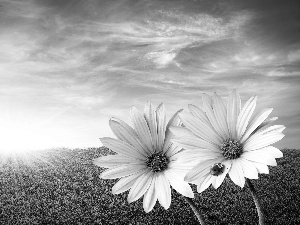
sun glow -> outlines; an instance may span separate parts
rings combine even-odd
[[[14,153],[18,153],[23,152],[43,149],[48,148],[51,144],[51,137],[44,134],[46,133],[42,131],[42,126],[39,126],[39,124],[22,120],[18,119],[12,119],[4,120],[2,117],[0,120],[0,153],[6,153],[4,154]]]

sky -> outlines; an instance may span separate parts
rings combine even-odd
[[[279,117],[276,123],[285,125],[285,137],[273,146],[280,148],[299,148],[300,142],[300,1],[246,0],[203,1],[199,0],[171,0],[167,1],[147,0],[98,1],[94,0],[0,0],[0,133],[6,146],[16,146],[21,148],[68,147],[101,147],[100,137],[114,137],[108,125],[110,117],[116,117],[130,123],[130,109],[133,104],[142,111],[146,102],[150,100],[156,107],[163,101],[166,107],[168,119],[180,108],[186,109],[188,104],[202,105],[202,93],[211,94],[215,92],[225,98],[235,88],[239,92],[244,104],[251,96],[258,95],[257,109],[274,108],[271,117]]]

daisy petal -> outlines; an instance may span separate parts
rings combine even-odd
[[[140,152],[141,155],[146,156],[147,151],[147,147],[140,141],[138,136],[134,129],[121,120],[114,118],[112,118],[109,122],[109,124],[113,132],[117,138],[133,146],[136,150]]]
[[[236,126],[237,132],[237,138],[240,139],[243,135],[245,131],[248,124],[250,118],[256,106],[256,102],[257,98],[255,95],[255,97],[251,97],[246,103],[242,109],[238,117],[237,124],[237,128]]]
[[[166,125],[166,112],[165,107],[163,103],[161,103],[158,107],[156,111],[157,125],[158,143],[158,148],[156,149],[162,149],[164,144],[165,139]]]
[[[213,144],[209,142],[199,138],[195,136],[179,136],[175,139],[172,139],[171,142],[174,143],[174,144],[186,149],[208,149],[215,152],[220,152],[220,148]]]
[[[168,209],[171,203],[171,192],[170,185],[164,174],[165,173],[159,173],[156,178],[155,183],[155,191],[157,194],[158,199],[161,205],[166,209]]]
[[[157,119],[155,111],[153,107],[153,106],[150,101],[145,105],[144,112],[145,118],[149,127],[153,143],[153,145],[154,149],[158,149],[158,142],[157,125]]]
[[[195,134],[201,138],[210,142],[214,144],[220,145],[222,142],[222,138],[214,132],[214,130],[209,127],[211,126],[209,126],[190,114],[186,113],[180,113],[179,116],[185,126],[189,129]]]
[[[269,146],[256,150],[253,151],[260,151],[261,153],[265,152],[267,154],[271,155],[275,158],[279,158],[283,157],[283,153],[278,149],[272,146]]]
[[[196,136],[196,135],[188,129],[184,127],[174,126],[172,126],[169,128],[172,133],[175,137],[191,136],[197,137]]]
[[[277,164],[275,159],[272,154],[263,150],[255,150],[257,151],[252,151],[244,152],[240,157],[247,160],[264,164],[272,166],[276,166]]]
[[[107,155],[109,156],[104,156],[94,159],[93,163],[98,166],[100,167],[109,168],[116,167],[114,166],[119,166],[125,164],[136,163],[140,160],[138,160],[134,158],[129,158],[122,155]]]
[[[144,211],[147,213],[151,211],[156,203],[157,199],[157,195],[155,191],[155,177],[153,177],[151,184],[148,189],[144,195],[143,204]]]
[[[144,159],[145,157],[138,151],[132,146],[123,141],[116,139],[105,137],[107,138],[100,138],[100,140],[104,146],[121,155],[123,155],[131,158]]]
[[[261,135],[258,135],[254,138],[248,139],[244,144],[244,151],[250,151],[263,148],[276,142],[282,139],[285,135],[281,133],[276,132],[272,132],[270,133],[265,134]]]
[[[215,93],[214,92],[213,101],[213,111],[216,119],[219,126],[222,131],[222,136],[226,139],[230,138],[229,137],[229,134],[227,122],[227,114],[226,107],[222,98]]]
[[[201,184],[197,186],[197,192],[200,193],[201,193],[209,187],[212,182],[215,178],[215,177],[210,174],[207,175],[207,176]]]
[[[195,161],[199,161],[213,159],[218,158],[222,156],[222,153],[220,152],[214,152],[210,150],[206,149],[195,149],[191,150],[185,150],[179,153],[178,156],[178,161],[185,164],[189,164],[195,162]]]
[[[169,150],[168,148],[166,153],[165,153],[167,157],[171,157],[176,154],[183,149],[181,148],[183,147],[178,146],[174,144],[175,145],[171,144],[173,145],[170,145]]]
[[[262,127],[261,129],[257,130],[255,134],[253,136],[256,135],[260,135],[267,134],[272,132],[276,132],[281,133],[286,127],[282,125],[272,125],[274,126],[266,127]],[[252,139],[252,135],[251,137]]]
[[[198,107],[194,105],[190,104],[189,103],[188,107],[192,114],[194,116],[201,120],[203,123],[210,124],[209,120],[204,111]]]
[[[272,111],[273,109],[271,108],[269,109],[265,109],[263,110],[252,119],[249,124],[246,131],[243,136],[241,140],[240,141],[242,144],[245,140],[249,139],[248,138],[255,129],[267,118]]]
[[[147,169],[145,168],[147,167],[143,164],[127,164],[129,165],[124,165],[112,168],[105,171],[101,173],[100,178],[105,179],[113,179],[129,176],[137,172],[138,171]]]
[[[194,194],[189,184],[183,180],[183,177],[180,177],[171,170],[166,170],[165,173],[165,175],[170,183],[171,186],[179,193],[187,197],[192,198],[194,197]]]
[[[217,121],[213,111],[212,105],[212,101],[208,95],[204,94],[203,95],[202,99],[203,101],[203,108],[212,126],[220,136],[224,139],[226,139],[226,137],[222,130],[221,129]]]
[[[166,132],[164,144],[163,149],[163,153],[167,152],[170,148],[172,144],[170,141],[173,136],[174,136],[170,129],[170,127],[176,126],[180,126],[181,124],[181,122],[178,115],[181,111],[182,113],[182,109],[178,111],[177,111],[169,121],[166,127]]]
[[[153,151],[152,140],[150,131],[147,123],[144,117],[138,110],[134,105],[131,109],[131,117],[133,124],[134,128],[136,131],[139,137],[147,147],[149,153],[151,154]]]
[[[227,121],[229,132],[231,136],[231,138],[236,139],[237,137],[236,124],[237,126],[237,119],[241,109],[241,100],[239,94],[235,91],[237,90],[233,90],[228,99],[227,108]]]
[[[149,172],[145,173],[138,177],[138,178],[131,188],[127,198],[128,203],[134,202],[135,201],[139,199],[148,189],[152,181],[153,172],[151,171],[147,171]]]
[[[240,162],[238,160],[234,160],[233,159],[231,168],[229,172],[229,175],[231,179],[234,183],[242,188],[244,187],[245,181],[243,170],[241,164],[240,166]]]
[[[269,174],[269,170],[267,165],[255,162],[252,162],[255,166],[259,174],[260,173]]]
[[[187,182],[192,182],[196,180],[200,179],[206,174],[210,172],[210,168],[216,163],[219,163],[223,161],[223,157],[222,157],[214,159],[206,160],[200,162],[194,167],[192,169],[185,177],[184,180]]]
[[[273,118],[268,118],[264,121],[263,122],[260,126],[259,124],[259,127],[253,132],[255,133],[257,133],[255,132],[266,127],[270,124],[277,120],[279,118],[277,117],[271,117]]]
[[[240,159],[236,159],[240,162],[240,164],[242,167],[244,174],[245,177],[251,179],[258,179],[258,172],[254,164],[252,163],[254,162],[251,162],[242,158],[238,158]]]
[[[146,170],[143,170],[136,173],[126,177],[121,178],[112,188],[112,194],[119,194],[126,191],[130,189],[137,179],[141,174],[145,173]]]
[[[223,161],[222,163],[225,167],[225,168],[222,174],[218,176],[216,176],[215,180],[212,184],[215,189],[216,189],[221,185],[229,171],[231,167],[231,161]]]

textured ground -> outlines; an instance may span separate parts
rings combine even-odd
[[[142,208],[142,199],[128,205],[126,199],[128,192],[114,196],[110,191],[116,180],[101,180],[98,176],[102,170],[92,164],[92,159],[110,153],[106,148],[91,148],[89,149],[55,149],[43,152],[36,152],[31,156],[0,159],[0,224],[140,224],[194,224],[196,220],[190,208],[180,195],[173,191],[171,207],[166,211],[157,203],[152,212],[145,214]],[[270,168],[270,175],[260,175],[260,179],[252,181],[257,190],[266,211],[267,224],[300,224],[299,210],[300,206],[300,150],[283,149],[284,157],[277,160],[279,166]],[[254,204],[247,187],[240,189],[227,178],[218,190],[210,188],[202,194],[196,194],[196,203],[203,214],[208,224],[257,224],[258,220]]]

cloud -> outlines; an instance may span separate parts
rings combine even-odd
[[[300,61],[300,49],[293,51],[291,51],[288,55],[288,61],[291,62],[295,62]]]
[[[262,96],[262,103],[276,108],[280,107],[278,116],[284,115],[285,108],[296,120],[300,116],[291,113],[291,107],[295,111],[300,109],[295,100],[299,95],[298,87],[299,79],[299,48],[292,48],[286,38],[295,36],[291,35],[293,23],[289,23],[289,33],[285,35],[277,29],[273,19],[278,16],[281,11],[273,5],[260,11],[250,5],[227,3],[224,11],[220,4],[189,1],[183,3],[179,1],[66,1],[49,0],[45,1],[3,1],[0,10],[0,28],[3,32],[0,38],[0,47],[2,51],[0,58],[0,98],[19,109],[31,107],[41,111],[67,109],[57,120],[56,126],[74,126],[75,122],[82,126],[82,130],[88,130],[94,134],[107,132],[109,128],[105,120],[113,116],[126,120],[130,106],[135,105],[142,109],[146,101],[151,100],[156,104],[164,101],[170,112],[174,112],[179,108],[186,107],[187,103],[201,104],[201,93],[206,92],[211,93],[215,91],[222,95],[227,95],[233,87],[239,90],[244,100],[258,93]],[[96,128],[96,120],[101,121],[101,125]],[[273,43],[274,36],[282,39]],[[272,14],[272,6],[276,8],[276,14]],[[286,116],[282,121],[290,121]],[[285,27],[282,22],[278,28]],[[85,124],[93,128],[84,128]],[[292,103],[287,100],[290,96]]]

